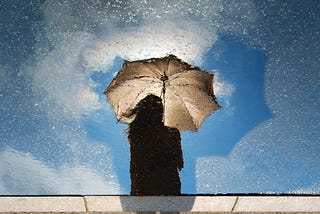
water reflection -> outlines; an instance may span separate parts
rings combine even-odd
[[[183,149],[185,153],[186,168],[183,174],[183,182],[185,182],[184,191],[190,193],[196,193],[196,179],[202,179],[196,177],[196,159],[208,156],[227,156],[242,137],[255,127],[264,121],[272,117],[271,113],[265,102],[264,93],[264,86],[265,66],[267,57],[265,53],[247,45],[238,38],[226,35],[219,37],[219,39],[207,54],[203,66],[207,70],[215,70],[230,84],[235,88],[231,96],[217,95],[218,100],[223,109],[217,111],[204,122],[203,127],[198,133],[187,133],[183,134]]]
[[[87,190],[87,194],[102,191],[106,194],[128,193],[130,188],[129,171],[129,148],[126,137],[122,132],[127,127],[114,123],[113,112],[103,109],[96,111],[99,103],[105,105],[102,93],[115,71],[111,69],[116,56],[128,59],[162,56],[168,53],[179,54],[189,61],[194,60],[206,70],[218,70],[221,79],[234,86],[234,92],[228,97],[218,97],[223,108],[207,119],[198,133],[183,133],[182,144],[185,157],[185,167],[181,174],[183,192],[213,192],[220,186],[221,191],[237,190],[245,192],[252,191],[291,191],[319,193],[319,86],[319,2],[310,0],[307,5],[299,1],[200,1],[178,1],[173,3],[154,1],[143,2],[140,6],[137,1],[83,1],[73,0],[60,2],[52,1],[33,0],[29,2],[21,1],[2,1],[0,56],[0,194],[53,194],[86,192],[78,186],[90,181],[80,181],[73,175],[94,174],[86,177],[100,185],[101,178],[110,185],[108,189]],[[248,38],[249,42],[263,46],[269,55],[237,40],[236,36]],[[268,104],[278,116],[258,126],[272,116],[265,105],[263,84]],[[216,42],[204,58],[202,53]],[[268,59],[267,74],[264,67]],[[68,181],[61,181],[62,177],[68,177]],[[59,182],[66,184],[60,188]],[[100,68],[102,75],[96,73]]]

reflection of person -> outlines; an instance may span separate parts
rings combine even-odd
[[[183,159],[182,155],[180,134],[178,129],[166,127],[162,121],[163,109],[161,98],[154,95],[148,95],[147,97],[140,101],[135,109],[136,117],[134,121],[129,126],[129,131],[128,135],[130,146],[131,158],[130,165],[131,187],[131,195],[179,195],[181,187],[179,172],[183,167]]]

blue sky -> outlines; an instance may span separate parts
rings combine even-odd
[[[121,1],[113,3],[108,1],[40,1],[13,1],[0,3],[0,101],[0,195],[37,194],[128,194],[130,190],[129,169],[129,149],[125,132],[127,125],[117,123],[113,110],[102,93],[122,65],[123,60],[136,60],[173,54],[186,61],[215,74],[214,89],[222,108],[207,118],[198,132],[182,132],[182,143],[185,165],[181,175],[183,193],[308,193],[319,194],[320,184],[320,148],[319,79],[320,5],[317,1],[310,1],[306,4],[299,1],[239,1],[178,1],[172,4],[159,1]]]

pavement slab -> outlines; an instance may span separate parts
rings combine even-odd
[[[15,213],[46,213],[50,214],[59,213],[90,213],[94,214],[103,213],[142,213],[144,214],[151,213],[155,214],[166,213],[235,213],[239,214],[246,213],[278,213],[282,214],[289,213],[309,213],[320,214],[320,196],[228,196],[198,196],[193,196],[29,196],[18,197],[10,196],[0,197],[0,213],[12,214]]]

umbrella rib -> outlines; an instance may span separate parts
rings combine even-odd
[[[152,68],[149,64],[145,64],[145,66],[147,66],[150,70],[151,71],[160,77],[163,75],[155,69]]]
[[[193,86],[195,85],[189,84],[175,84],[175,86],[184,87],[188,87],[196,89],[201,91],[205,93],[207,93],[207,91],[202,89],[198,87]],[[212,95],[208,94],[209,97],[212,97],[213,93]]]
[[[146,90],[144,89],[142,90],[141,90],[138,92],[136,97],[135,98],[136,101],[137,99],[140,95],[142,93]],[[123,116],[128,117],[130,117],[132,114],[133,113],[129,114],[124,113]],[[134,109],[135,107],[134,108],[130,107],[130,109]]]
[[[136,96],[135,96],[134,100],[137,100],[140,95],[146,91],[148,91],[151,86],[144,88],[138,91]],[[134,79],[153,78],[149,76],[141,76],[139,77],[134,77]],[[132,86],[134,85],[130,84],[130,80],[128,80],[122,83],[123,84],[127,84],[127,86],[133,85]],[[133,114],[128,114],[124,113],[123,115],[126,117],[130,116]],[[130,110],[132,108],[135,108],[135,106],[130,106]],[[154,83],[154,79],[153,81],[150,82]]]
[[[179,78],[180,78],[180,76],[190,72],[196,71],[197,72],[203,72],[208,74],[209,75],[214,75],[206,71],[199,69],[194,69],[194,68],[192,69],[184,70],[184,71],[177,73],[171,76],[172,78],[172,76],[174,77],[170,80],[173,80]]]
[[[140,94],[149,89],[150,87],[146,88],[145,88],[141,90],[138,92],[136,97],[134,98],[137,99],[140,95]]]
[[[184,100],[184,98],[177,93],[174,89],[171,89],[175,95],[184,101]],[[189,114],[190,116],[191,114],[191,113],[187,107],[185,103],[186,102],[183,102],[183,104],[188,112]],[[195,122],[191,116],[191,119],[194,125]]]
[[[133,77],[133,79],[137,79],[150,78],[150,76],[135,76],[137,77]]]
[[[172,60],[168,59],[167,68],[164,72],[164,76],[168,76],[167,75],[166,71],[169,71],[170,65],[170,61]]]

